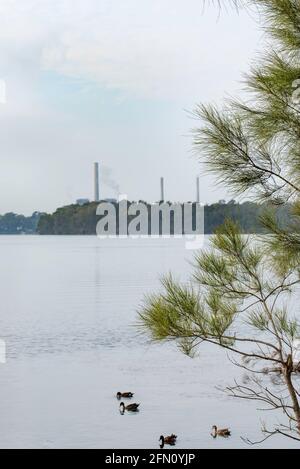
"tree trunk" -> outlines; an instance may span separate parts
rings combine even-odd
[[[293,406],[294,414],[297,424],[297,428],[299,435],[300,433],[300,407],[296,391],[295,390],[292,380],[293,364],[292,360],[288,360],[284,369],[284,373],[285,379],[287,386],[292,402]]]

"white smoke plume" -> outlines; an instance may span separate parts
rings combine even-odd
[[[105,165],[100,164],[99,169],[100,167],[100,184],[103,184],[111,189],[118,195],[120,194],[120,187],[113,177],[113,172],[111,168]]]

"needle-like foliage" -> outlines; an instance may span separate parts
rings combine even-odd
[[[260,217],[269,234],[255,240],[242,235],[237,225],[228,220],[211,239],[210,248],[199,253],[195,260],[195,271],[189,285],[183,285],[170,276],[162,280],[162,293],[146,298],[139,315],[141,328],[155,341],[175,341],[184,352],[191,355],[205,342],[222,348],[231,354],[232,361],[248,373],[247,384],[237,382],[226,390],[233,396],[259,402],[264,410],[282,411],[285,420],[270,429],[263,425],[264,439],[276,434],[300,441],[300,410],[299,361],[300,325],[299,314],[294,302],[289,301],[300,283],[300,0],[249,0],[245,4],[258,6],[264,21],[264,29],[270,40],[266,51],[247,76],[246,81],[249,97],[247,101],[231,101],[222,109],[212,106],[197,105],[194,113],[200,124],[194,131],[194,148],[200,160],[219,182],[236,194],[247,194],[264,203],[269,202],[270,208]],[[289,226],[284,228],[278,222],[272,208],[276,204],[283,204],[288,201],[291,208]],[[244,2],[236,2],[237,7]]]
[[[236,101],[230,103],[222,109],[211,106],[198,105],[193,113],[201,120],[201,126],[194,130],[195,151],[208,170],[219,176],[219,182],[227,185],[234,194],[248,193],[260,200],[271,200],[276,203],[282,203],[290,198],[294,200],[300,193],[300,149],[299,145],[300,129],[300,6],[299,0],[256,0],[254,3],[261,7],[265,21],[265,29],[272,40],[267,51],[247,76],[246,85],[250,95],[250,103]]]
[[[163,292],[146,298],[139,314],[139,327],[150,336],[153,341],[174,341],[184,353],[192,357],[203,343],[209,343],[223,348],[232,354],[234,363],[248,372],[249,383],[247,389],[248,397],[263,403],[268,410],[282,410],[287,421],[271,430],[264,429],[266,436],[279,432],[291,438],[300,440],[300,409],[299,402],[300,388],[298,379],[299,363],[294,360],[297,351],[296,340],[300,335],[300,324],[296,317],[296,311],[289,305],[288,311],[282,300],[287,300],[292,290],[299,282],[299,273],[285,264],[285,268],[273,269],[270,257],[263,243],[240,234],[239,227],[228,220],[211,239],[211,245],[209,249],[201,251],[195,258],[195,271],[190,283],[184,286],[170,275],[162,280]],[[244,385],[236,383],[227,389],[232,396],[244,398]],[[276,387],[272,382],[275,375],[277,379]]]

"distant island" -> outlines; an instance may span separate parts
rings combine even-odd
[[[84,204],[74,204],[59,208],[52,214],[34,212],[30,217],[10,213],[0,216],[0,234],[5,235],[37,234],[42,235],[95,235],[97,222],[99,221],[100,217],[96,215],[97,201]],[[212,234],[218,226],[222,225],[226,219],[232,219],[239,223],[242,229],[246,233],[263,233],[264,229],[260,222],[260,217],[266,206],[248,201],[240,204],[233,200],[226,202],[221,200],[217,203],[205,205],[204,209],[205,229],[205,234]],[[287,225],[290,217],[288,205],[277,207],[277,216],[283,226]],[[118,211],[118,203],[114,202],[114,203]],[[134,202],[128,202],[129,205]]]

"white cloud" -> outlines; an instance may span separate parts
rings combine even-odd
[[[6,18],[4,26],[0,31],[3,47],[9,43],[10,47],[21,48],[22,52],[34,51],[37,61],[35,65],[45,70],[93,81],[104,87],[115,89],[140,97],[171,99],[185,98],[197,95],[204,86],[210,97],[224,91],[222,81],[233,81],[245,67],[258,37],[253,20],[245,17],[237,19],[235,13],[225,14],[217,23],[217,12],[212,9],[203,13],[200,0],[189,0],[185,2],[178,0],[84,0],[1,0],[0,15]],[[248,30],[244,28],[246,20]]]
[[[226,75],[233,79],[237,72],[245,66],[252,46],[249,39],[254,37],[255,28],[243,32],[241,24],[237,21],[233,24],[232,18],[228,17],[216,24],[216,12],[207,12],[205,18],[201,13],[200,0],[190,0],[188,3],[176,0],[167,0],[163,2],[156,0],[128,0],[124,2],[114,0],[110,2],[111,8],[105,13],[94,14],[93,10],[82,21],[78,18],[75,24],[66,21],[66,28],[55,37],[54,43],[44,47],[42,61],[43,67],[48,70],[54,70],[64,74],[93,80],[103,86],[129,92],[133,95],[167,99],[187,98],[198,93],[203,85],[207,85],[207,75],[209,75],[212,87],[224,88],[216,83],[226,79]]]

